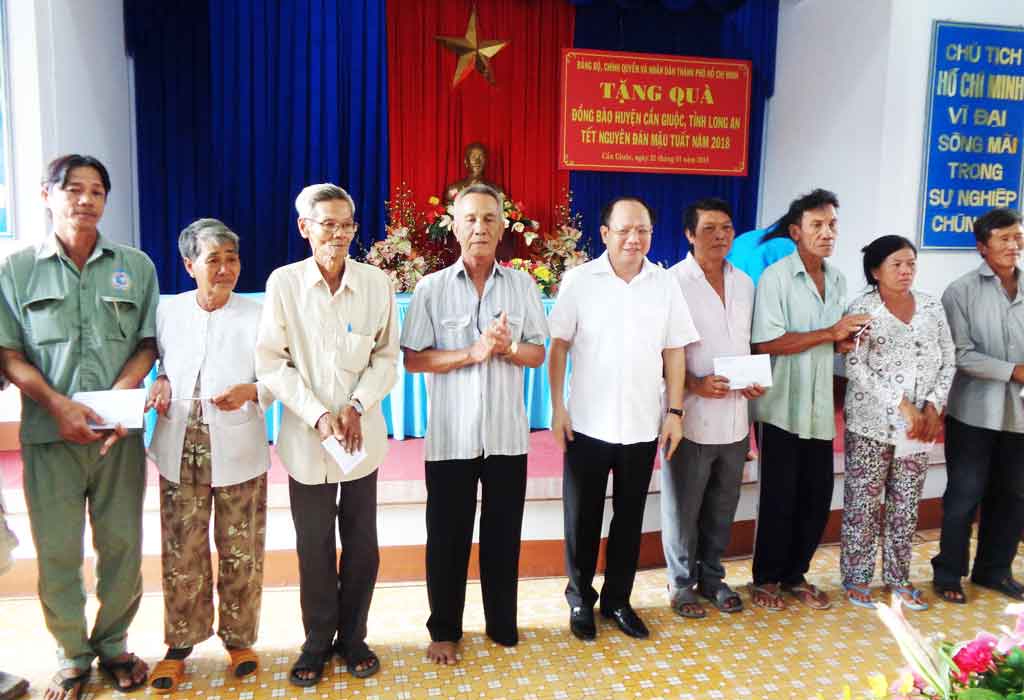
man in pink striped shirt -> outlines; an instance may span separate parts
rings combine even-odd
[[[661,497],[663,546],[668,569],[670,605],[682,617],[701,618],[707,614],[698,597],[708,598],[721,612],[733,613],[742,610],[741,598],[724,581],[725,572],[721,560],[728,543],[738,501],[748,444],[748,400],[760,396],[765,390],[757,384],[744,388],[731,388],[728,379],[714,374],[714,358],[750,355],[750,332],[755,288],[749,276],[726,260],[734,237],[730,206],[721,199],[708,198],[690,205],[684,213],[684,231],[693,252],[669,270],[680,286],[701,339],[687,348],[683,433],[681,445],[663,467]]]

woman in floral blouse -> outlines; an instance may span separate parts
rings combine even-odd
[[[887,588],[899,594],[908,608],[921,611],[929,607],[909,579],[912,537],[917,525],[917,506],[926,476],[930,446],[940,434],[942,413],[955,370],[954,346],[942,305],[937,298],[912,290],[916,269],[917,250],[911,242],[903,237],[890,235],[878,238],[863,249],[864,274],[871,289],[851,303],[847,313],[868,313],[873,317],[868,329],[857,339],[845,359],[848,384],[845,402],[845,442],[844,509],[842,525],[841,574],[849,602],[862,607],[874,608],[868,586],[872,580],[881,520],[881,494],[884,488],[885,516],[883,554],[883,581]]]

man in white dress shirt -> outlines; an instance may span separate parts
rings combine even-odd
[[[380,661],[365,643],[367,617],[379,564],[376,524],[377,470],[387,451],[387,431],[380,404],[396,380],[398,338],[394,297],[389,279],[379,268],[346,258],[357,229],[354,201],[346,191],[330,183],[306,187],[296,198],[299,233],[310,242],[312,257],[274,270],[268,280],[256,352],[256,376],[284,406],[277,450],[289,476],[289,491],[300,569],[300,600],[306,639],[289,681],[298,686],[315,686],[333,652],[345,658],[349,672],[360,678],[379,671]],[[346,473],[320,443],[333,436],[351,454],[364,447],[367,456]],[[335,520],[344,554],[336,561]]]
[[[630,637],[644,638],[650,633],[629,602],[638,562],[643,514],[658,445],[663,445],[669,458],[681,440],[685,362],[684,346],[699,339],[680,289],[668,273],[646,259],[654,230],[650,209],[640,198],[624,197],[612,201],[602,212],[601,234],[607,253],[565,274],[549,323],[552,339],[549,367],[553,411],[551,432],[564,453],[563,498],[571,632],[583,641],[596,637],[593,608],[599,597],[592,584],[596,569],[608,476],[612,472],[614,513],[608,537],[605,578],[600,597],[602,615],[611,619]],[[571,351],[573,366],[568,410],[562,399],[567,356]],[[663,375],[667,385],[668,413],[662,417],[660,393]]]
[[[706,616],[697,594],[709,599],[722,612],[732,613],[742,611],[741,599],[724,581],[725,572],[721,560],[727,546],[738,501],[749,440],[748,401],[764,393],[759,385],[738,389],[731,388],[728,379],[713,372],[716,357],[742,356],[750,354],[750,334],[755,288],[749,276],[726,261],[735,234],[728,202],[711,197],[693,203],[684,212],[684,230],[693,252],[669,270],[681,289],[701,339],[686,351],[686,394],[682,442],[672,458],[663,465],[661,482],[662,540],[668,570],[670,606],[679,615],[693,619]]]

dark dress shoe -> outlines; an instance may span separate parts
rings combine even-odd
[[[614,620],[617,625],[622,632],[631,637],[642,639],[649,637],[649,631],[644,623],[631,607],[627,604],[608,613],[602,609],[602,616],[606,618]]]
[[[585,641],[595,640],[596,636],[596,627],[593,608],[589,607],[572,607],[570,614],[570,629],[573,635],[579,639]]]

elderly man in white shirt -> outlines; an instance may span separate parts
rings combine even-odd
[[[379,268],[347,258],[348,249],[357,231],[354,202],[346,191],[330,183],[307,186],[296,198],[299,233],[310,242],[312,257],[277,269],[268,279],[256,353],[256,374],[285,406],[277,449],[289,476],[289,490],[300,568],[300,601],[306,640],[289,677],[292,685],[315,686],[333,652],[344,658],[349,672],[362,679],[379,671],[380,661],[365,643],[366,623],[379,563],[376,523],[377,469],[388,451],[386,426],[380,403],[396,381],[398,338],[394,296],[389,279]],[[336,438],[349,454],[365,448],[366,456],[346,473],[320,442]],[[339,532],[343,553],[339,562],[336,550],[335,521]]]
[[[269,457],[262,404],[272,399],[255,381],[254,351],[261,304],[233,293],[240,273],[239,238],[218,219],[198,219],[182,231],[178,245],[186,269],[198,288],[160,301],[157,311],[157,340],[160,358],[160,375],[150,388],[149,403],[157,409],[158,417],[150,452],[159,470],[166,656],[150,673],[150,683],[158,693],[174,692],[184,675],[184,661],[194,646],[212,636],[214,579],[209,551],[211,514],[215,516],[213,531],[219,562],[217,588],[219,595],[218,633],[230,654],[230,669],[238,678],[256,672],[259,660],[251,648],[257,637],[262,589]]]
[[[666,272],[646,259],[654,230],[650,209],[640,198],[624,197],[612,201],[602,212],[601,235],[607,249],[603,256],[567,272],[549,321],[552,338],[549,367],[553,411],[552,432],[564,452],[563,500],[571,632],[580,639],[589,640],[596,636],[593,608],[599,596],[591,585],[596,569],[608,476],[612,472],[614,516],[609,531],[604,584],[600,596],[602,615],[613,620],[629,637],[644,638],[650,633],[629,602],[638,562],[643,515],[656,452],[661,444],[670,458],[682,437],[685,346],[699,339],[678,285]],[[562,400],[567,356],[571,351],[573,366],[568,410]],[[663,416],[660,395],[663,375],[667,383],[668,413]]]
[[[725,572],[721,559],[728,544],[738,502],[749,441],[748,399],[759,397],[765,391],[759,384],[740,389],[731,389],[728,378],[714,374],[714,358],[748,355],[755,289],[751,278],[726,260],[735,235],[729,203],[715,197],[695,202],[684,211],[684,231],[693,251],[669,271],[680,287],[702,340],[689,346],[686,353],[686,392],[682,442],[672,458],[663,464],[661,493],[662,541],[668,572],[670,605],[677,614],[692,619],[707,615],[697,596],[708,598],[721,612],[732,613],[742,611],[741,597],[724,582]]]

